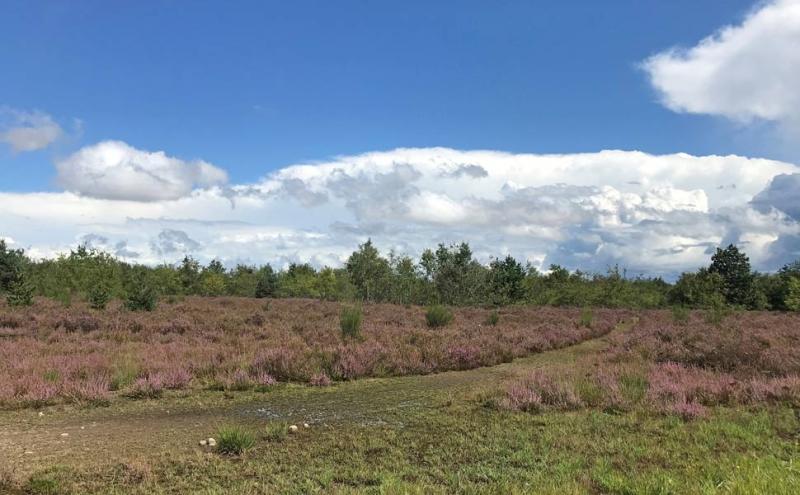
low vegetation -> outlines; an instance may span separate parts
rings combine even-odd
[[[568,366],[534,371],[509,382],[496,403],[508,409],[539,412],[546,409],[571,410],[587,407],[608,411],[643,410],[693,419],[707,416],[710,408],[718,406],[754,406],[778,404],[800,409],[800,317],[796,316],[749,312],[710,320],[699,312],[681,314],[677,322],[674,314],[658,311],[645,314],[629,331],[613,334],[609,349],[603,354],[588,356]]]
[[[95,311],[80,301],[66,308],[54,300],[40,299],[32,306],[14,309],[0,304],[0,407],[42,406],[59,402],[103,403],[116,396],[140,399],[157,399],[170,390],[203,389],[232,391],[267,390],[278,382],[299,382],[320,386],[354,378],[420,374],[498,364],[519,357],[572,344],[608,333],[618,321],[629,316],[626,311],[596,310],[592,328],[579,326],[580,311],[566,308],[507,308],[495,331],[485,332],[483,324],[491,310],[471,308],[456,308],[457,318],[448,325],[429,330],[426,323],[434,313],[436,325],[452,320],[453,312],[442,307],[432,313],[421,308],[377,304],[341,309],[338,303],[296,299],[275,299],[266,309],[259,299],[189,297],[171,304],[163,303],[152,311],[131,311],[113,301],[105,311]]]

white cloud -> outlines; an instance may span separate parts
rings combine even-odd
[[[53,119],[50,115],[38,111],[28,112],[4,108],[0,108],[0,142],[9,145],[14,152],[26,152],[44,149],[63,136],[63,130]]]
[[[652,84],[660,94],[664,104],[673,111],[717,115],[744,122],[756,119],[776,122],[794,127],[800,123],[800,19],[800,0],[776,0],[761,4],[739,25],[725,27],[689,49],[674,48],[650,57],[643,64]]]
[[[174,200],[189,195],[194,188],[222,185],[228,181],[226,172],[202,160],[186,161],[168,156],[162,151],[151,152],[136,149],[123,142],[117,141],[107,141],[85,147],[64,159],[57,161],[58,183],[67,190],[84,196],[107,199],[142,201]]]
[[[790,202],[792,183],[781,178],[800,172],[797,166],[783,162],[734,156],[652,155],[631,150],[563,155],[512,154],[493,151],[461,151],[442,148],[396,150],[341,157],[322,163],[296,165],[280,169],[256,183],[197,190],[177,198],[144,202],[81,196],[74,193],[0,193],[0,230],[37,256],[49,256],[85,241],[131,260],[145,263],[174,262],[187,253],[207,262],[216,256],[230,264],[240,262],[285,264],[294,261],[340,265],[358,244],[370,236],[382,250],[394,249],[414,256],[439,242],[468,241],[484,262],[492,255],[511,254],[541,266],[557,263],[599,271],[616,262],[638,272],[668,274],[706,264],[712,247],[726,242],[740,242],[759,268],[772,268],[791,257],[800,257],[800,228]],[[447,174],[467,163],[483,173]]]

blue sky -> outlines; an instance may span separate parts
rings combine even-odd
[[[754,146],[721,132],[712,118],[677,115],[654,103],[656,96],[637,64],[648,56],[671,45],[691,45],[721,25],[739,20],[753,5],[748,1],[636,1],[604,2],[280,2],[5,2],[0,20],[0,43],[5,70],[0,82],[2,104],[21,109],[40,109],[69,124],[73,118],[83,121],[83,134],[69,145],[117,138],[143,149],[165,149],[180,157],[200,157],[227,169],[233,181],[251,181],[276,168],[301,161],[400,147],[445,146],[463,149],[497,149],[514,152],[566,153],[607,149],[636,149],[656,153],[749,153]],[[34,190],[52,186],[49,153],[14,158],[5,153],[1,159],[26,173],[3,178],[13,189]]]
[[[0,123],[7,131],[23,127],[56,129],[53,138],[24,150],[9,137],[0,149],[0,190],[17,196],[47,192],[54,203],[73,194],[90,210],[90,200],[135,201],[124,218],[146,218],[155,201],[177,201],[180,196],[218,189],[228,199],[256,186],[269,197],[260,213],[281,222],[260,224],[263,229],[294,228],[335,237],[334,226],[345,222],[360,229],[349,245],[366,235],[381,237],[379,228],[327,182],[315,183],[292,165],[307,163],[354,163],[363,153],[401,148],[483,150],[512,154],[575,154],[605,150],[642,151],[649,157],[685,153],[694,157],[725,155],[780,161],[747,193],[751,199],[770,183],[771,174],[791,172],[797,158],[795,121],[767,104],[726,111],[754,95],[775,93],[749,76],[730,93],[715,80],[699,79],[697,67],[719,64],[734,74],[771,69],[760,46],[793,46],[795,0],[759,3],[735,0],[613,1],[308,2],[49,2],[4,0],[0,2]],[[176,172],[183,182],[165,192],[131,192],[131,175],[105,176],[102,191],[85,183],[110,166],[91,146],[110,141],[129,146],[117,154],[164,152],[177,168],[200,160],[220,172],[213,176],[184,168]],[[136,243],[121,226],[83,211],[82,220],[56,238],[26,233],[19,225],[33,214],[21,206],[16,219],[0,225],[20,245],[47,255],[96,235],[111,244]],[[583,229],[577,239],[546,246],[547,234],[503,238],[504,249],[532,260],[552,260],[567,250],[566,262],[578,264],[571,247],[634,243],[630,238],[585,240]],[[471,193],[447,195],[449,211],[477,198],[496,199],[514,187],[543,187],[549,184],[531,181],[516,184],[507,173],[488,191],[453,185]],[[164,230],[184,233],[199,257],[225,256],[197,238],[205,234],[159,224],[147,239],[138,240],[143,261]],[[721,40],[709,55],[669,54],[672,47],[690,50],[728,25],[739,29],[749,48]],[[334,264],[346,250],[343,246],[308,252],[285,250],[280,259],[313,258]],[[238,221],[257,226],[259,213],[245,214],[240,210],[231,215],[201,215],[194,221]],[[409,233],[385,236],[384,247],[418,251]],[[716,241],[756,242],[741,225],[716,235]],[[600,163],[595,180],[580,184],[599,190],[612,184]],[[314,195],[329,197],[341,210],[339,215],[306,200]],[[446,237],[482,237],[482,231],[440,228]],[[422,179],[409,175],[417,200],[431,191],[417,183],[429,175],[418,166]],[[637,193],[642,197],[673,184],[669,176]],[[367,163],[354,179],[390,172]],[[797,100],[789,89],[774,104],[792,109]],[[138,171],[156,167],[142,154],[132,161]],[[711,183],[698,182],[697,189],[719,187],[727,165]],[[402,232],[415,223],[403,216],[390,232]],[[798,78],[798,69],[780,73],[789,88]],[[709,215],[721,213],[708,192],[704,207]],[[787,228],[782,226],[758,242],[776,242]],[[698,262],[700,254],[666,269],[675,270]],[[176,215],[163,204],[153,221]],[[764,28],[772,18],[787,19],[778,29]],[[648,157],[637,161],[637,170],[653,170]],[[596,262],[629,261],[620,253]],[[479,165],[493,178],[493,165],[481,159]],[[571,206],[586,199],[579,193],[568,201]],[[294,185],[272,184],[279,175]],[[774,254],[764,254],[764,263],[776,263]],[[692,244],[682,232],[678,245]],[[761,198],[787,197],[768,191]],[[608,223],[588,221],[595,230]],[[713,240],[703,238],[701,254]],[[729,165],[735,177],[742,164]],[[513,228],[531,231],[524,221]],[[644,269],[662,270],[635,260]],[[697,188],[683,185],[688,195]]]

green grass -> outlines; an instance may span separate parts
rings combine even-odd
[[[362,311],[360,307],[356,306],[345,306],[341,308],[340,317],[340,326],[343,338],[356,338],[360,337],[360,332],[362,321]]]
[[[217,442],[217,452],[229,455],[240,455],[249,450],[255,445],[256,441],[255,435],[243,427],[236,425],[222,427],[218,432],[216,440]]]
[[[500,318],[498,313],[497,310],[492,310],[487,316],[485,323],[490,326],[494,326],[498,324]]]

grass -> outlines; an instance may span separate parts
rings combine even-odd
[[[500,318],[497,310],[492,310],[487,316],[485,321],[487,325],[492,326],[496,326],[498,323]]]
[[[240,455],[249,450],[255,445],[256,439],[254,434],[241,426],[235,425],[222,427],[218,432],[216,440],[217,442],[217,451],[222,454],[233,455]]]
[[[346,306],[341,309],[340,316],[340,326],[343,338],[359,338],[361,329],[362,319],[363,316],[361,308],[357,306]]]

